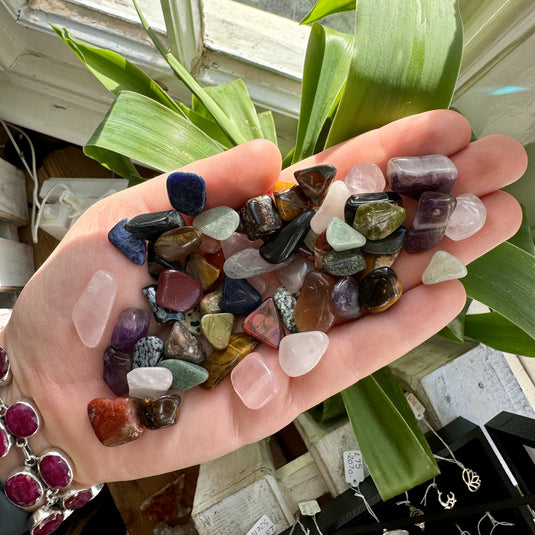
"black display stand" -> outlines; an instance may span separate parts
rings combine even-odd
[[[509,523],[515,526],[495,525],[493,535],[535,535],[535,463],[526,448],[535,448],[535,419],[507,413],[501,413],[485,426],[492,440],[499,450],[511,472],[517,481],[517,485],[513,484],[491,444],[480,427],[462,418],[457,419],[438,432],[461,463],[478,474],[481,480],[481,487],[475,492],[470,492],[462,477],[462,469],[454,463],[438,461],[441,473],[435,480],[437,487],[429,489],[425,506],[420,503],[431,481],[412,489],[407,495],[411,504],[425,513],[421,516],[409,517],[409,507],[398,503],[407,501],[404,494],[383,503],[372,480],[369,476],[360,484],[360,490],[381,522],[377,523],[367,510],[363,500],[357,497],[351,489],[328,502],[316,516],[315,520],[323,535],[383,534],[385,529],[405,529],[411,534],[460,535],[459,527],[473,535],[478,535],[478,522],[482,535],[490,534],[493,524],[489,517],[481,520],[488,511],[496,521]],[[450,458],[448,451],[440,440],[431,435],[429,442],[434,453],[441,457]],[[441,491],[443,501],[451,491],[456,497],[455,507],[447,510],[439,503],[437,489]],[[317,535],[318,531],[312,518],[301,516],[300,521],[305,528],[310,530],[310,535]],[[298,526],[293,529],[293,535],[298,535],[304,531]],[[425,530],[418,527],[418,523],[425,523]],[[290,535],[290,528],[281,535]]]

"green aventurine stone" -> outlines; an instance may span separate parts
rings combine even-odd
[[[226,240],[237,230],[240,220],[239,214],[230,207],[222,206],[218,206],[203,212],[193,220],[193,227],[209,237],[219,240]]]
[[[234,315],[230,313],[219,313],[215,314],[207,314],[201,317],[201,328],[202,332],[206,338],[212,345],[216,349],[222,350],[228,346],[232,331],[234,319]]]
[[[358,207],[355,216],[353,227],[368,239],[373,240],[379,240],[384,238],[396,230],[405,220],[406,213],[403,207],[383,201],[373,201]]]
[[[341,219],[337,217],[333,217],[328,224],[326,231],[326,239],[330,246],[336,251],[343,251],[356,248],[361,247],[366,243],[366,238],[359,232],[346,223]]]
[[[171,371],[173,378],[171,389],[181,391],[187,390],[205,382],[208,377],[208,371],[203,367],[190,362],[178,359],[165,359],[158,362],[158,367],[166,368]]]

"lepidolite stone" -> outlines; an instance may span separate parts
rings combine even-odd
[[[171,371],[165,368],[157,367],[145,367],[143,368],[136,368],[129,372],[127,377],[129,388],[129,396],[136,398],[142,399],[161,396],[167,393],[172,383],[173,379]]]
[[[138,340],[134,347],[132,363],[132,368],[155,366],[162,357],[164,349],[164,341],[156,336],[147,336],[149,337],[144,337]]]
[[[184,391],[194,387],[203,383],[208,379],[208,371],[202,366],[180,359],[164,359],[158,363],[158,367],[166,368],[171,371],[173,378],[171,389],[178,391]]]
[[[360,283],[359,287],[360,299],[362,305],[368,311],[372,313],[377,313],[385,311],[398,301],[402,293],[402,288],[401,283],[395,272],[390,267],[383,267],[375,270],[364,277]]]
[[[486,208],[483,202],[476,196],[470,193],[465,193],[456,197],[456,205],[448,221],[445,232],[445,235],[452,240],[457,241],[470,237],[482,228],[486,220]]]
[[[449,217],[455,208],[456,202],[455,198],[448,194],[437,192],[428,191],[421,194],[419,199],[416,213],[411,226],[407,232],[404,244],[405,250],[409,253],[416,253],[425,251],[430,249],[437,245],[444,236]]]
[[[204,361],[205,355],[194,334],[193,334],[180,322],[176,322],[173,327],[165,343],[164,350],[164,354],[166,358],[176,358],[186,360],[196,364],[200,364]]]
[[[222,298],[222,310],[238,316],[246,316],[258,307],[262,302],[262,296],[246,279],[233,279],[227,277],[223,283]]]
[[[374,193],[362,193],[350,195],[346,201],[344,209],[344,221],[352,227],[358,207],[369,202],[376,201],[383,201],[400,206],[402,206],[402,198],[398,193],[392,192],[378,192]]]
[[[91,424],[98,439],[106,446],[110,447],[128,443],[141,437],[144,431],[144,427],[138,413],[138,408],[139,400],[131,397],[118,397],[113,399],[101,398],[96,398],[89,402],[88,407],[88,414]]]
[[[345,203],[350,194],[344,182],[340,181],[334,181],[330,186],[323,202],[316,212],[310,223],[311,229],[318,234],[324,231],[332,218],[343,218],[344,216]]]
[[[57,451],[53,450],[50,450],[40,456],[38,463],[38,469],[41,477],[50,489],[59,489],[64,488],[71,484],[73,477],[72,468],[64,455]]]
[[[336,313],[337,316],[344,319],[355,319],[361,316],[363,312],[360,305],[359,294],[359,282],[353,277],[343,277],[338,280],[334,286],[332,291],[331,296]]]
[[[336,170],[335,166],[323,164],[312,167],[301,169],[294,172],[294,176],[302,190],[314,207],[319,207],[322,203],[333,180],[336,174]]]
[[[378,240],[384,238],[393,232],[404,222],[406,214],[404,208],[395,204],[384,201],[375,201],[359,206],[356,212],[353,227],[368,239],[373,240]]]
[[[103,375],[103,379],[115,395],[120,396],[124,395],[128,393],[128,386],[126,377],[132,368],[132,354],[118,351],[110,346],[105,351],[103,357],[104,364]]]
[[[179,409],[181,398],[178,393],[171,393],[158,397],[145,399],[141,402],[140,409],[141,418],[145,426],[149,429],[158,429],[172,426],[177,422],[179,414]]]
[[[265,343],[274,348],[277,349],[284,334],[284,328],[278,313],[277,308],[272,298],[268,298],[255,310],[248,315],[244,320],[242,324],[243,330],[258,340]]]
[[[330,246],[336,251],[342,251],[362,247],[366,242],[366,238],[351,226],[346,223],[340,217],[333,217],[329,222],[326,231],[326,239]]]
[[[329,338],[324,332],[318,331],[311,331],[287,335],[281,342],[279,349],[279,362],[284,372],[291,377],[296,377],[304,375],[313,369],[318,363],[327,350],[329,343]]]
[[[159,237],[162,233],[186,225],[180,213],[175,210],[165,210],[156,212],[141,214],[130,219],[125,225],[126,230],[144,240],[152,241]]]
[[[240,221],[240,217],[238,213],[230,207],[222,206],[218,206],[203,212],[196,217],[193,221],[193,226],[203,234],[208,236],[217,240],[226,240],[235,232],[239,225]]]
[[[118,350],[125,350],[133,347],[138,340],[146,335],[148,331],[150,322],[150,314],[147,310],[133,307],[122,310],[118,317],[111,337],[111,346]]]
[[[203,334],[215,349],[225,349],[229,343],[234,321],[234,315],[230,313],[217,313],[215,314],[207,314],[201,317],[201,329]]]
[[[10,382],[11,378],[10,364],[6,350],[0,346],[0,386],[6,385]]]
[[[275,205],[269,195],[262,195],[248,200],[240,211],[240,215],[244,230],[250,240],[255,240],[262,236],[268,235],[277,230],[281,227],[282,222]]]
[[[186,172],[174,172],[169,175],[166,183],[169,200],[172,206],[180,213],[193,217],[199,215],[204,209],[206,205],[206,184],[203,178],[198,174]]]
[[[202,235],[198,230],[191,226],[185,226],[165,232],[158,238],[154,244],[154,250],[156,254],[165,260],[171,262],[183,262],[187,256],[198,249],[202,241]]]
[[[197,280],[189,275],[180,271],[172,270],[164,270],[160,275],[156,295],[156,305],[179,312],[187,312],[196,306],[202,298],[203,294],[203,289],[201,283]]]
[[[387,177],[392,191],[417,199],[426,191],[435,191],[445,193],[449,193],[453,186],[457,177],[457,169],[451,160],[446,155],[424,155],[426,156],[408,157],[400,157],[392,158],[387,164]]]
[[[4,415],[4,422],[7,430],[17,438],[27,438],[35,434],[39,427],[39,417],[34,407],[29,402],[23,401],[18,401],[9,406]]]
[[[35,475],[30,470],[21,470],[9,476],[5,483],[4,489],[7,497],[11,502],[20,507],[29,508],[37,505],[42,501],[44,494],[44,490],[43,486]]]
[[[370,163],[360,163],[351,168],[344,180],[347,187],[351,194],[367,193],[382,192],[386,186],[386,181],[382,171],[376,164]]]
[[[147,300],[155,318],[158,323],[163,324],[176,321],[180,321],[184,319],[184,313],[180,312],[176,312],[157,305],[156,301],[157,285],[153,284],[143,288],[142,292]]]
[[[467,273],[467,268],[458,258],[445,251],[436,251],[429,264],[422,275],[422,282],[425,284],[433,284],[449,280],[463,278]]]
[[[300,186],[292,183],[276,182],[273,188],[273,194],[278,213],[283,221],[290,221],[299,215],[311,209],[311,204],[306,196]]]
[[[146,246],[145,241],[126,230],[125,226],[128,221],[128,218],[124,218],[115,225],[108,233],[108,240],[126,257],[135,264],[142,265],[145,263],[146,255]]]

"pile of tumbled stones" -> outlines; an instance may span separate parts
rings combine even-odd
[[[203,178],[195,173],[174,172],[167,178],[167,191],[173,210],[143,214],[118,222],[109,233],[109,241],[135,264],[146,265],[155,282],[141,290],[160,328],[160,336],[148,335],[151,315],[148,309],[130,308],[120,313],[104,357],[104,380],[118,398],[91,400],[87,410],[98,438],[108,447],[137,439],[144,431],[174,425],[179,415],[180,393],[199,385],[209,390],[220,384],[240,361],[262,343],[279,350],[280,367],[290,376],[302,375],[314,367],[328,343],[326,334],[333,326],[388,309],[401,297],[402,286],[392,266],[402,247],[410,254],[433,249],[445,235],[457,241],[475,233],[485,222],[484,203],[469,193],[456,198],[449,195],[458,173],[451,159],[439,154],[420,157],[397,157],[388,162],[387,175],[390,191],[383,191],[387,182],[378,166],[364,163],[353,167],[344,180],[334,180],[336,168],[326,164],[295,171],[296,183],[276,182],[272,195],[262,195],[248,200],[238,212],[224,205],[206,209],[206,186]],[[425,284],[464,276],[462,262],[441,250],[423,275]],[[419,200],[411,228],[403,227],[406,215],[401,196]],[[310,346],[323,349],[309,362],[299,362]],[[312,337],[307,344],[303,332]]]

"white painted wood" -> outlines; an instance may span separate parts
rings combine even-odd
[[[33,250],[31,246],[26,244],[0,238],[0,290],[8,290],[19,289],[24,286],[34,273]]]
[[[25,176],[23,172],[6,161],[0,158],[0,219],[6,220],[11,222],[18,226],[22,226],[28,223],[28,211],[26,193]]]

